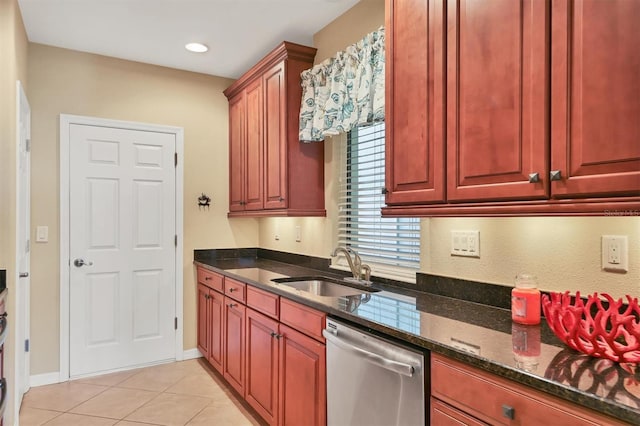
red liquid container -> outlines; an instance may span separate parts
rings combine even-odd
[[[540,323],[540,314],[541,310],[540,297],[540,292],[537,288],[537,281],[535,276],[527,274],[519,274],[516,278],[515,287],[512,291],[511,302],[512,320],[517,323],[528,325],[535,325]]]

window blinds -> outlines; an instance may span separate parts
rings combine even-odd
[[[339,181],[339,198],[338,202],[339,214],[338,245],[350,247],[359,253],[365,263],[390,266],[410,270],[419,269],[420,259],[420,224],[418,218],[381,218],[381,209],[385,204],[382,190],[385,184],[385,130],[384,123],[377,123],[372,125],[356,128],[349,132],[345,146],[341,150],[341,169]]]

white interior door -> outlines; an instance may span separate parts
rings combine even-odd
[[[16,333],[15,358],[15,382],[14,413],[18,413],[23,395],[29,390],[30,360],[26,344],[30,336],[30,227],[30,127],[31,111],[26,95],[20,82],[17,81],[17,109],[18,113],[17,132],[18,155],[17,178],[17,219],[16,234],[17,256],[16,256],[18,276],[16,292],[16,303],[15,326]]]
[[[176,134],[77,124],[71,124],[69,131],[70,165],[69,176],[69,222],[70,283],[69,372],[71,377],[135,366],[175,358],[175,284],[176,187],[174,157],[176,146]]]

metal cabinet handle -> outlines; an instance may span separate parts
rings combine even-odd
[[[81,267],[84,265],[88,266],[92,266],[94,262],[90,261],[85,261],[84,259],[78,258],[79,259],[75,259],[74,262],[73,262],[76,267]]]
[[[284,337],[282,335],[275,332],[271,332],[271,337],[273,337],[277,339],[281,339],[279,338]]]
[[[227,305],[229,306],[227,307],[232,308],[237,306],[237,304],[231,303]]]
[[[561,172],[560,170],[552,170],[550,173],[550,180],[553,181],[558,181],[562,179]]]
[[[540,180],[539,173],[535,172],[537,173],[532,173],[528,175],[528,179],[529,183],[536,183],[540,182]]]
[[[285,200],[283,197],[279,197],[279,201],[282,202]]]
[[[208,281],[212,279],[212,277],[210,276],[206,276],[205,279],[205,281]]]
[[[229,292],[233,292],[237,290],[236,288],[231,288],[230,287]]]
[[[502,404],[502,410],[503,416],[512,420],[515,418],[515,408],[512,407],[508,405],[504,404],[503,406]]]

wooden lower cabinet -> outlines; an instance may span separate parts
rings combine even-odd
[[[299,425],[320,426],[326,424],[326,352],[325,344],[319,342],[282,324],[280,328],[281,339],[280,348],[280,376],[281,380],[279,388],[280,410],[279,425]]]
[[[277,425],[278,406],[279,352],[279,322],[251,309],[247,309],[246,316],[246,376],[245,399],[270,425]]]
[[[197,347],[200,352],[218,372],[223,373],[222,365],[223,353],[223,335],[224,297],[221,293],[217,292],[202,284],[198,284],[198,318]]]
[[[458,426],[462,425],[475,426],[482,426],[486,424],[455,408],[442,402],[435,398],[431,398],[430,411],[430,424],[436,426]]]
[[[325,344],[320,331],[325,326],[326,314],[268,292],[222,276],[198,268],[198,348],[206,359],[269,425],[287,425],[324,426],[326,422],[326,365]],[[208,286],[215,283],[215,290]]]
[[[224,303],[224,340],[223,363],[223,376],[234,389],[242,395],[244,395],[245,377],[245,321],[246,307],[237,301],[225,296]]]
[[[602,425],[621,425],[626,423],[601,415],[581,406],[554,397],[495,375],[436,354],[431,355],[431,425],[479,425],[484,424],[501,425],[546,425],[551,424],[567,426]]]

